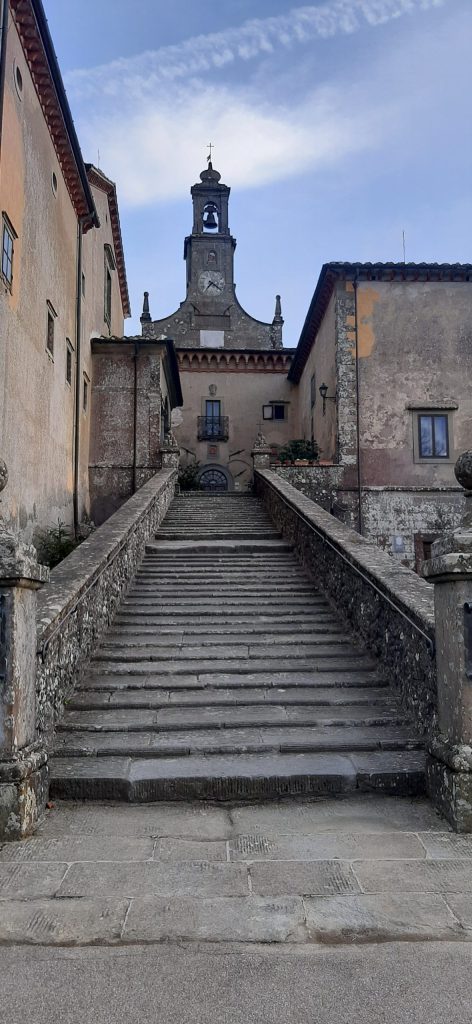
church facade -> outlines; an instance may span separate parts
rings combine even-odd
[[[296,416],[294,396],[296,391],[287,376],[294,350],[282,347],[283,321],[280,296],[276,296],[274,317],[271,322],[262,322],[250,316],[241,306],[237,298],[234,281],[234,253],[237,244],[229,229],[229,188],[209,161],[208,168],[201,173],[199,182],[192,187],[193,217],[192,233],[185,239],[186,295],[178,310],[169,316],[153,321],[146,292],[141,320],[143,337],[149,339],[171,338],[176,348],[183,396],[183,407],[174,411],[172,425],[181,450],[183,465],[195,466],[202,488],[246,491],[252,480],[251,450],[257,433],[261,429],[275,450],[295,436]]]

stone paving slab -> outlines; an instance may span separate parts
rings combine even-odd
[[[472,938],[472,895],[462,892],[459,894],[447,893],[444,897],[446,903],[459,922],[462,928],[471,931]]]
[[[472,893],[472,861],[459,860],[455,861],[447,860],[436,861],[428,860],[421,862],[414,860],[397,861],[386,859],[380,863],[370,860],[366,860],[355,865],[355,873],[364,892],[369,893],[427,892],[434,893]]]
[[[195,863],[201,861],[212,863],[227,863],[229,859],[227,841],[207,841],[199,839],[185,839],[164,838],[156,840],[154,854],[154,860],[172,863],[179,862],[188,862]]]
[[[230,859],[235,862],[268,860],[275,861],[307,861],[339,859],[345,861],[367,860],[375,867],[377,860],[381,862],[379,873],[385,860],[389,858],[389,863],[396,864],[394,858],[398,858],[403,863],[407,858],[412,864],[415,857],[424,860],[426,856],[424,846],[415,834],[403,832],[350,834],[346,832],[338,832],[334,834],[312,835],[295,834],[283,836],[269,831],[263,833],[265,844],[258,843],[248,849],[248,840],[252,841],[252,836],[241,835],[229,841]]]
[[[69,866],[65,863],[1,863],[0,868],[0,901],[7,899],[46,897],[56,894]]]
[[[234,807],[230,809],[233,836],[252,834],[284,836],[296,835],[345,834],[369,834],[403,832],[410,834],[421,833],[421,842],[424,847],[425,836],[433,838],[438,833],[456,838],[451,832],[450,827],[434,808],[429,801],[423,798],[399,798],[386,795],[378,796],[371,794],[352,794],[349,798],[330,800],[276,802]]]
[[[317,895],[359,893],[360,888],[350,865],[340,861],[319,860],[319,861],[301,863],[292,861],[273,863],[261,863],[251,864],[249,872],[252,892],[257,895],[266,896],[297,895]]]
[[[141,942],[185,939],[224,942],[232,941],[255,942],[280,942],[303,941],[304,909],[301,898],[285,897],[277,899],[266,899],[257,897],[213,900],[205,899],[181,899],[170,902],[155,897],[133,900],[127,917],[123,935],[124,941]]]
[[[5,843],[0,849],[0,864],[12,862],[67,862],[86,861],[139,862],[152,860],[155,842],[152,838],[144,838],[115,836],[111,839],[106,840],[102,837],[82,835],[76,836],[66,835],[59,838],[48,839],[35,836],[23,841]]]
[[[193,863],[182,862],[178,864],[144,862],[139,865],[97,862],[93,864],[80,863],[72,864],[56,893],[61,897],[117,896],[132,897],[143,895],[209,897],[216,899],[225,896],[243,896],[248,894],[248,874],[246,865],[197,862]]]
[[[368,942],[431,939],[464,939],[466,936],[442,897],[434,894],[396,894],[369,896],[332,896],[317,898],[304,898],[308,939],[313,942]]]
[[[229,809],[213,805],[201,804],[194,805],[169,803],[159,803],[147,805],[132,805],[119,803],[87,804],[75,802],[57,802],[47,813],[37,832],[44,837],[90,836],[105,837],[168,838],[196,839],[204,842],[210,840],[225,840],[232,834],[233,828]],[[26,839],[25,846],[31,841]]]
[[[449,860],[468,859],[472,859],[472,835],[457,835],[444,833],[436,834],[422,833],[420,837],[423,844],[426,850],[427,856],[436,860],[445,859]]]
[[[91,899],[69,899],[65,900],[51,899],[38,899],[31,902],[12,900],[0,905],[0,943],[19,943],[68,946],[75,945],[115,942],[120,939],[130,901],[119,899],[102,899],[98,901]]]

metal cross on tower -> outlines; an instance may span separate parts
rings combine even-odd
[[[207,157],[207,162],[210,163],[211,163],[212,157],[212,150],[215,148],[212,143],[208,144],[209,148],[209,154]]]

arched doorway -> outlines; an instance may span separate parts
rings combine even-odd
[[[227,470],[221,466],[213,465],[202,467],[199,478],[199,484],[201,489],[207,491],[212,491],[225,492],[232,488],[232,480]]]

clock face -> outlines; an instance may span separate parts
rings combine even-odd
[[[225,284],[225,280],[223,275],[220,271],[207,270],[200,273],[198,281],[198,287],[200,292],[205,295],[214,296],[219,294],[223,291]]]

